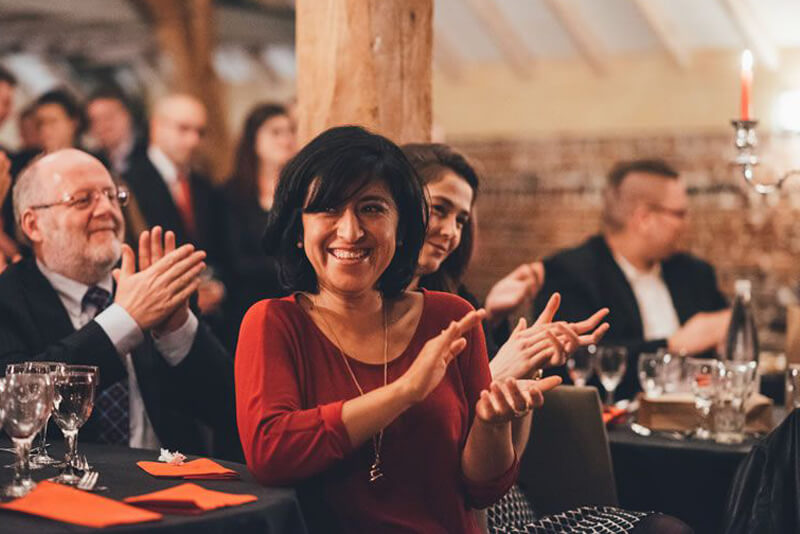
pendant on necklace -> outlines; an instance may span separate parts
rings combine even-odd
[[[380,460],[377,458],[370,468],[370,477],[369,481],[374,484],[381,479],[384,475],[381,469],[380,464]]]

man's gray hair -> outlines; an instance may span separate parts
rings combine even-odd
[[[46,201],[44,188],[39,185],[40,162],[43,156],[39,155],[25,167],[19,175],[13,188],[12,197],[14,219],[17,224],[21,226],[21,215],[31,206]]]

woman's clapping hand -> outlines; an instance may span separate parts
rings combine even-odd
[[[480,397],[476,405],[476,416],[479,421],[494,425],[500,425],[525,416],[532,410],[541,406],[544,401],[543,393],[561,384],[562,380],[557,375],[539,380],[518,380],[511,378],[493,381],[488,389],[481,392]]]
[[[485,315],[485,310],[476,310],[468,313],[458,321],[454,321],[437,336],[427,341],[411,366],[397,381],[411,402],[421,402],[440,383],[450,362],[463,351],[467,344],[466,339],[462,336],[481,322]]]

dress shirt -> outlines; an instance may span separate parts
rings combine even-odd
[[[621,255],[614,253],[614,258],[631,286],[638,305],[643,328],[644,340],[667,339],[679,329],[680,323],[670,292],[662,277],[661,264],[657,263],[648,271],[640,271]]]
[[[177,205],[180,201],[180,195],[182,194],[180,182],[180,174],[181,170],[169,158],[161,149],[154,145],[149,145],[147,153],[149,159],[160,175],[169,189],[172,196]],[[188,170],[186,174],[188,177]]]
[[[96,311],[91,304],[86,309],[82,309],[82,300],[89,286],[66,277],[48,268],[37,258],[37,266],[55,290],[64,306],[75,329],[80,329],[93,319],[108,336],[124,363],[128,376],[129,394],[130,446],[135,448],[158,449],[160,444],[148,417],[139,387],[130,351],[143,342],[144,334],[136,322],[122,306],[114,303],[95,316]],[[191,311],[188,318],[183,325],[174,331],[158,337],[153,336],[156,349],[169,365],[174,367],[181,363],[191,349],[199,324],[198,320]],[[114,288],[110,272],[97,286],[113,294]]]
[[[115,176],[122,176],[127,172],[129,165],[128,159],[135,145],[135,138],[132,132],[116,149],[110,150],[112,149],[107,150],[108,159]]]

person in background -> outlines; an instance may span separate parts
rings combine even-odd
[[[13,212],[10,200],[7,196],[12,184],[12,162],[13,156],[8,149],[0,145],[0,206],[2,206],[3,216],[0,220],[0,273],[11,262],[19,259],[19,248],[13,238],[14,233]],[[15,76],[9,71],[0,65],[0,128],[12,112],[17,81]]]
[[[172,94],[157,101],[150,120],[150,142],[146,152],[131,160],[128,172],[122,177],[131,189],[147,226],[158,225],[175,232],[178,241],[192,243],[207,252],[210,271],[198,290],[198,307],[205,317],[213,320],[218,332],[221,327],[221,307],[225,294],[225,286],[222,280],[225,262],[223,242],[225,238],[223,204],[210,178],[194,169],[193,162],[201,144],[206,128],[206,111],[204,105],[195,97],[185,94]]]
[[[64,89],[55,89],[40,96],[35,102],[35,114],[39,139],[43,152],[50,153],[62,149],[79,146],[81,136],[85,128],[85,120],[82,109],[74,97]]]
[[[714,350],[723,340],[730,316],[726,300],[718,287],[713,266],[691,255],[679,251],[680,240],[687,226],[688,198],[685,183],[674,169],[659,159],[617,163],[609,173],[605,192],[601,234],[593,236],[580,246],[559,253],[545,260],[546,281],[534,304],[534,313],[544,308],[547,294],[558,291],[564,299],[557,317],[563,320],[574,320],[601,306],[609,308],[612,327],[603,343],[626,346],[629,356],[627,372],[615,393],[618,398],[628,398],[640,390],[636,376],[638,354],[664,348],[681,355],[700,355]]]
[[[524,417],[543,402],[542,393],[561,382],[559,376],[536,381],[510,379],[492,382],[480,322],[483,315],[458,296],[432,291],[407,291],[425,238],[427,207],[421,182],[400,149],[387,139],[353,126],[328,129],[305,146],[283,169],[264,241],[265,249],[279,259],[281,279],[292,296],[261,301],[249,310],[242,325],[235,361],[238,428],[249,470],[263,485],[297,485],[311,532],[380,532],[391,531],[480,533],[472,507],[487,506],[505,493],[515,479],[518,462],[511,438],[511,420]]]
[[[23,108],[20,112],[18,118],[18,128],[20,139],[19,151],[28,151],[30,150],[41,151],[41,143],[38,132],[38,128],[35,116],[35,106],[32,104]]]
[[[284,107],[277,104],[268,103],[256,106],[248,115],[236,152],[234,171],[225,188],[228,233],[226,243],[229,248],[226,255],[231,260],[227,270],[229,274],[228,295],[226,301],[226,319],[234,348],[239,326],[248,308],[258,300],[285,295],[278,279],[277,262],[265,254],[260,242],[273,202],[280,171],[295,152],[295,138],[294,125],[290,120]]]
[[[206,254],[191,245],[176,246],[175,235],[156,227],[140,236],[137,272],[133,249],[122,243],[124,228],[121,207],[127,199],[127,191],[116,186],[106,168],[95,157],[75,149],[63,149],[44,156],[23,171],[13,189],[15,215],[35,255],[9,267],[0,277],[0,366],[33,359],[99,366],[102,380],[92,415],[80,434],[83,439],[157,450],[161,446],[199,454],[215,453],[232,459],[239,456],[234,422],[233,363],[229,355],[189,307],[189,296],[198,288]],[[206,432],[201,423],[214,431],[214,450],[205,450]]]
[[[416,276],[409,287],[421,286],[430,289],[434,285],[458,289],[459,293],[471,296],[464,288],[461,278],[468,267],[475,241],[474,209],[479,187],[478,175],[466,158],[445,144],[405,144],[402,149],[425,183],[430,204],[430,216],[425,243],[420,253]],[[510,336],[494,339],[500,346],[489,364],[493,380],[529,378],[539,370],[563,364],[567,356],[578,347],[598,343],[609,328],[609,323],[600,324],[609,309],[600,309],[583,321],[567,324],[552,321],[561,301],[560,294],[550,295],[546,307],[529,328],[522,317]],[[525,532],[560,533],[559,525],[569,524],[576,530],[601,527],[618,532],[629,532],[634,524],[640,524],[638,532],[663,532],[666,525],[683,533],[685,525],[667,516],[605,508],[601,510],[587,507],[539,519],[521,489],[515,485],[501,500],[487,509],[484,519],[490,534]],[[524,264],[492,287],[487,298],[494,296],[497,315],[505,321],[508,313],[538,291],[538,286],[531,287],[531,279],[542,280],[542,264]],[[513,421],[512,433],[516,454],[521,457],[531,434],[531,416]],[[550,350],[541,350],[549,334],[556,336]]]
[[[89,130],[96,143],[100,157],[107,162],[110,170],[115,177],[121,177],[127,172],[132,159],[142,156],[146,151],[146,141],[137,132],[130,106],[124,94],[118,89],[107,87],[95,91],[89,98],[86,105],[86,112],[89,122]]]
[[[11,115],[14,105],[14,97],[17,84],[17,80],[13,73],[0,65],[0,128]],[[8,152],[8,149],[0,145],[0,152]]]

